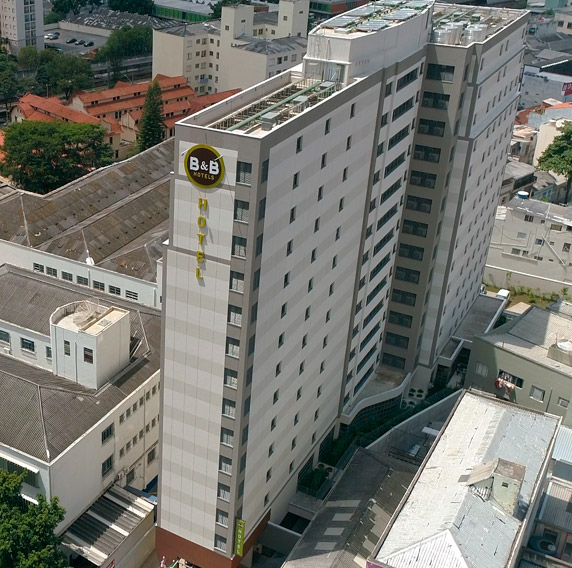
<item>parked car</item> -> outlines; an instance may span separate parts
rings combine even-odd
[[[67,40],[66,39],[66,44],[71,44],[76,43],[77,39],[75,38],[71,38]]]
[[[83,45],[85,44],[85,40],[81,39],[80,39],[75,42],[75,45]]]
[[[86,48],[87,47],[91,47],[94,46],[94,42],[93,41],[89,41],[85,43]]]

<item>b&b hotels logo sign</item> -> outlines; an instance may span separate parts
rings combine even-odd
[[[224,163],[220,154],[213,148],[207,145],[195,145],[188,150],[185,156],[184,164],[186,173],[190,181],[199,188],[208,189],[216,187],[222,182],[225,172]]]
[[[195,145],[188,150],[185,156],[184,165],[187,176],[194,185],[202,189],[209,189],[219,186],[223,179],[225,174],[224,162],[221,155],[213,148],[207,145]],[[197,235],[200,248],[196,251],[196,258],[198,265],[196,268],[196,279],[203,280],[202,270],[204,266],[205,256],[204,247],[205,243],[207,220],[205,215],[208,207],[208,202],[206,198],[199,197],[198,201],[199,215],[197,219],[198,230]]]

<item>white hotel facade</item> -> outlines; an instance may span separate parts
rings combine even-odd
[[[339,419],[381,367],[407,375],[441,326],[449,334],[450,310],[464,309],[475,286],[478,290],[490,231],[486,219],[490,200],[492,226],[494,211],[517,95],[525,17],[523,12],[422,3],[382,2],[353,10],[313,30],[308,37],[308,51],[302,65],[272,78],[177,124],[171,200],[171,232],[165,258],[161,430],[162,439],[157,548],[158,556],[181,557],[204,568],[239,566],[270,519],[279,523],[287,512],[300,472],[316,461],[320,444],[338,428]],[[454,13],[469,19],[495,17],[482,36],[449,38],[455,45],[431,43],[432,32],[442,19],[459,18]],[[211,175],[191,180],[196,160],[207,169],[212,159]],[[387,349],[382,339],[388,332],[408,338],[406,349],[392,335]],[[506,68],[503,82],[489,94],[488,83]],[[468,180],[477,178],[471,196],[467,195]],[[456,288],[446,289],[452,270]]]

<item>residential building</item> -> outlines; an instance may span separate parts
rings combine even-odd
[[[259,83],[300,63],[306,51],[307,42],[308,0],[281,0],[277,11],[258,12],[253,5],[242,4],[223,7],[221,20],[210,21],[209,23],[184,25],[154,31],[153,74],[160,73],[171,76],[184,76],[197,93],[212,93],[239,88],[243,89]]]
[[[549,145],[553,142],[555,137],[561,134],[560,130],[565,124],[571,121],[568,119],[548,119],[538,127],[538,133],[537,142],[534,154],[533,163],[537,165],[539,159]],[[572,103],[566,103],[566,105],[570,107],[570,111],[572,111]],[[557,105],[561,107],[565,105]]]
[[[533,306],[519,317],[475,339],[467,373],[466,385],[485,391],[528,408],[565,417],[570,407],[572,371],[572,344],[570,340],[572,325],[572,304],[565,302],[558,302],[547,309]]]
[[[534,199],[523,199],[517,196],[497,210],[483,278],[486,283],[502,287],[520,287],[527,288],[542,295],[554,293],[560,294],[572,284],[572,258],[570,250],[572,245],[572,207],[566,207]]]
[[[122,142],[122,130],[120,124],[113,118],[106,117],[102,119],[98,119],[69,107],[63,104],[58,97],[44,98],[28,93],[19,99],[18,103],[11,111],[11,122],[21,122],[25,120],[42,121],[46,122],[59,121],[97,125],[101,125],[107,133],[106,140],[112,149],[114,160],[122,160],[126,158],[130,146]]]
[[[311,31],[303,65],[286,71],[177,123],[169,241],[164,260],[164,354],[162,364],[162,451],[157,548],[159,556],[180,557],[200,567],[234,566],[247,555],[268,522],[279,522],[286,514],[300,473],[315,464],[321,443],[337,434],[340,414],[357,402],[368,383],[388,376],[387,396],[400,401],[417,357],[404,334],[430,341],[435,329],[441,329],[438,347],[445,346],[477,297],[490,229],[488,218],[497,202],[516,105],[526,15],[519,11],[414,2],[410,4],[390,2],[358,8]],[[487,31],[473,36],[474,27],[446,36],[454,44],[430,43],[431,32],[442,42],[440,21],[461,14],[482,22]],[[434,348],[422,361],[432,371],[441,349]],[[386,333],[382,360],[380,339]],[[392,276],[396,282],[389,302]]]
[[[21,48],[30,45],[35,46],[40,50],[44,48],[43,0],[0,0],[0,39],[6,41],[9,53],[17,54]]]
[[[382,362],[409,371],[415,370],[411,387],[424,389],[435,376],[438,358],[478,295],[506,161],[519,94],[520,75],[523,57],[523,38],[526,31],[525,18],[520,12],[509,12],[503,21],[500,10],[489,9],[470,16],[486,26],[486,36],[481,43],[471,43],[467,46],[440,42],[450,41],[448,27],[435,27],[434,42],[427,47],[427,72],[423,83],[411,163],[390,302],[388,308],[392,315],[385,327]],[[438,17],[448,17],[453,9],[439,8]]]
[[[517,125],[514,126],[509,153],[511,159],[528,164],[532,164],[537,137],[538,132],[535,128],[525,125]]]
[[[48,498],[57,497],[67,513],[57,529],[68,549],[107,566],[112,559],[108,556],[134,531],[136,541],[129,539],[129,549],[137,544],[147,555],[153,539],[153,507],[121,490],[127,486],[144,489],[153,482],[158,472],[160,311],[45,275],[38,270],[28,271],[5,264],[0,267],[0,372],[2,376],[0,403],[0,469],[25,473],[22,494],[27,501],[36,502],[38,493]],[[78,520],[103,493],[96,521],[90,515],[80,524]],[[135,568],[145,559],[133,552],[130,562],[122,564]],[[110,506],[115,509],[114,523],[105,521]],[[123,550],[120,556],[124,559],[129,551]]]
[[[558,8],[555,12],[554,18],[557,23],[557,32],[568,35],[572,34],[572,9],[566,7]]]
[[[540,497],[551,461],[552,449],[560,422],[558,417],[538,411],[534,411],[467,391],[460,399],[438,436],[420,470],[367,562],[367,568],[422,568],[439,565],[450,567],[486,568],[511,568],[519,566],[522,545],[528,542],[540,503]]]

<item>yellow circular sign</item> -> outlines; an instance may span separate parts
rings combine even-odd
[[[205,189],[213,188],[219,185],[223,180],[225,173],[224,163],[221,155],[213,148],[207,145],[195,145],[188,150],[185,156],[184,163],[186,174],[190,181],[196,186]]]

